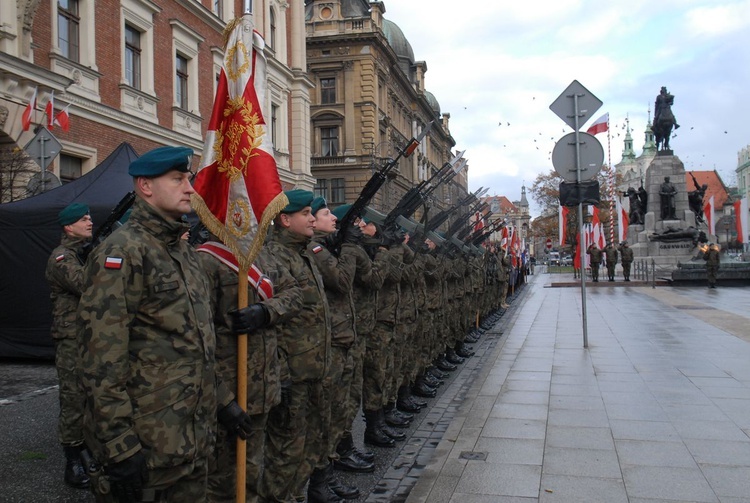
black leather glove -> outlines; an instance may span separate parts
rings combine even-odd
[[[109,480],[111,492],[116,501],[122,503],[141,502],[143,495],[143,489],[148,477],[146,459],[142,451],[138,451],[136,454],[122,461],[113,464],[107,467],[106,472]]]
[[[361,230],[358,226],[353,226],[347,230],[344,236],[343,242],[350,244],[359,244],[363,238],[363,234]]]
[[[251,430],[252,425],[250,416],[241,408],[237,402],[233,400],[229,404],[218,411],[218,422],[228,430],[232,434],[238,435],[242,440],[246,439]]]
[[[270,320],[270,316],[267,307],[261,303],[256,303],[241,309],[234,309],[228,312],[231,322],[231,331],[235,335],[250,333],[268,324]]]

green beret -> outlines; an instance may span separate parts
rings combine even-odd
[[[80,203],[72,203],[59,212],[58,217],[58,222],[62,227],[75,223],[90,212],[89,208],[87,205]]]
[[[352,204],[345,204],[339,206],[332,210],[332,213],[336,216],[338,220],[342,220],[343,218],[352,206]]]
[[[380,225],[384,224],[387,216],[383,213],[368,206],[365,209],[362,215],[362,219],[366,224],[373,223]]]
[[[192,149],[185,147],[162,146],[152,150],[144,154],[137,159],[130,163],[128,172],[130,176],[158,177],[169,171],[174,170],[182,172],[189,172],[193,151]]]
[[[315,197],[313,192],[300,189],[293,189],[284,192],[289,201],[289,204],[281,210],[281,213],[294,213],[302,210],[306,207],[310,207]]]
[[[318,196],[313,199],[311,203],[312,213],[314,216],[320,209],[328,207],[325,198]]]

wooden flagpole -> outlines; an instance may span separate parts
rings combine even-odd
[[[236,399],[240,407],[245,411],[247,410],[247,353],[248,349],[247,338],[247,334],[242,334],[237,337],[237,388]],[[236,442],[236,503],[245,503],[246,483],[246,441],[242,439],[238,436]],[[248,306],[248,272],[239,270],[238,291],[238,310]]]

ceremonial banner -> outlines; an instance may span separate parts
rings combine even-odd
[[[227,39],[224,58],[224,65],[220,74],[212,115],[208,125],[201,166],[198,170],[194,184],[193,207],[207,228],[221,240],[235,255],[241,270],[248,270],[259,253],[271,222],[288,203],[282,189],[273,153],[273,148],[262,107],[266,105],[267,72],[263,38],[253,28],[252,16],[248,14],[228,24],[226,29]]]

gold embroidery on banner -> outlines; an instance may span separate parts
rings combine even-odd
[[[229,212],[232,224],[229,228],[230,231],[234,236],[239,237],[246,235],[250,230],[252,224],[252,220],[250,217],[250,207],[247,201],[239,199],[234,200]]]
[[[253,111],[253,104],[240,96],[227,100],[223,114],[226,127],[216,130],[213,147],[218,171],[226,174],[231,182],[235,182],[247,174],[247,167],[251,158],[260,155],[254,152],[262,143],[262,137],[265,133],[264,128],[260,121],[259,115]]]

